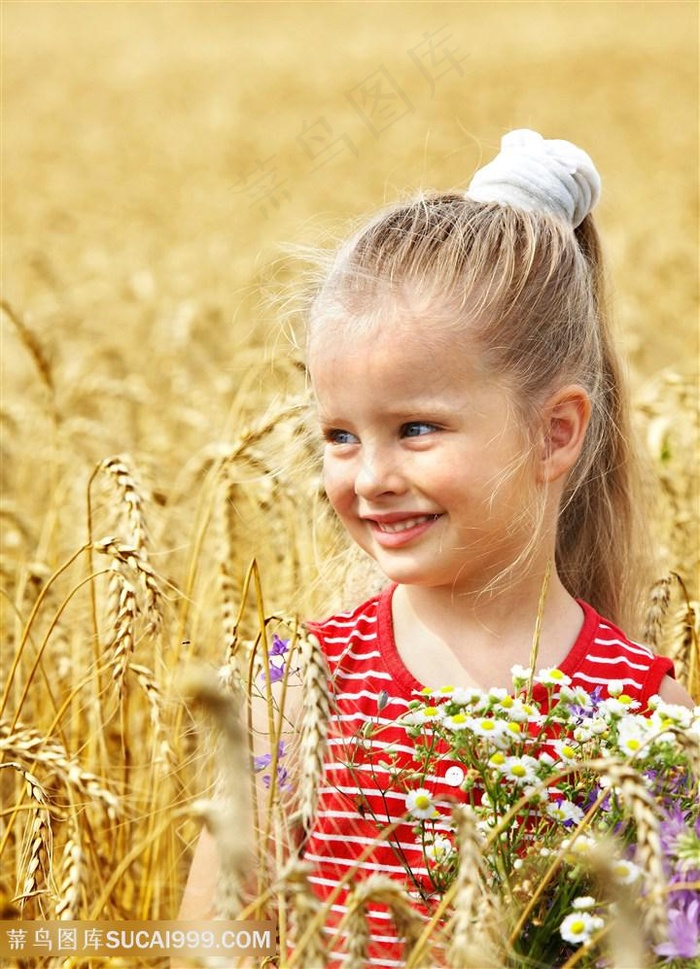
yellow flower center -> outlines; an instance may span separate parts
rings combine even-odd
[[[431,803],[430,799],[426,794],[421,794],[416,797],[415,802],[415,806],[420,810],[426,810],[430,807]]]

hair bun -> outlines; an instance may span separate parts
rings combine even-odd
[[[589,155],[573,144],[564,140],[546,140],[537,132],[527,129],[518,129],[508,133],[501,139],[501,151],[491,162],[475,173],[466,194],[471,199],[484,203],[497,202],[532,211],[548,211],[565,220],[576,228],[597,203],[601,189],[600,177]]]

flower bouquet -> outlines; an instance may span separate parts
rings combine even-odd
[[[418,692],[400,722],[415,752],[409,760],[381,741],[382,724],[374,725],[370,768],[377,786],[405,793],[405,809],[429,876],[421,900],[435,928],[446,929],[449,965],[473,965],[474,944],[497,965],[560,967],[616,965],[618,954],[626,965],[700,966],[700,708],[694,711],[653,698],[645,714],[617,683],[609,683],[608,696],[572,687],[569,678],[555,667],[537,673],[515,666],[512,691],[445,688]],[[448,774],[460,784],[450,799],[434,781]],[[379,697],[379,713],[388,700],[386,695]]]

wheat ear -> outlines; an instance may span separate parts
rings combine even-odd
[[[669,652],[675,664],[679,681],[686,685],[687,689],[696,700],[700,699],[700,604],[694,601],[685,603],[680,609],[675,622]]]
[[[146,667],[139,664],[131,664],[130,669],[135,676],[145,695],[148,703],[150,720],[153,730],[155,747],[157,752],[155,763],[166,765],[174,763],[174,757],[172,749],[166,736],[161,717],[162,697],[161,691],[155,679],[154,673]]]
[[[0,302],[0,307],[15,327],[20,338],[35,363],[39,376],[51,395],[52,401],[55,396],[55,387],[51,365],[37,337],[27,325],[22,316],[3,298]]]
[[[454,899],[454,915],[451,938],[448,950],[448,964],[456,969],[484,969],[498,965],[489,935],[495,904],[486,888],[481,839],[473,810],[465,806],[458,806],[453,813],[459,848],[459,861]]]
[[[138,577],[144,590],[146,601],[148,618],[151,631],[156,633],[162,626],[162,598],[155,573],[148,560],[137,547],[120,542],[117,538],[111,536],[93,543],[93,547],[98,553],[112,556],[115,560],[131,569]]]
[[[33,806],[28,827],[28,852],[21,891],[17,895],[21,911],[23,910],[27,899],[36,895],[39,890],[39,875],[42,874],[45,886],[49,883],[52,852],[52,834],[46,793],[37,778],[18,762],[6,762],[0,766],[13,768],[23,777],[28,795]]]
[[[237,592],[234,576],[235,572],[235,558],[232,543],[232,512],[236,486],[225,477],[222,470],[222,479],[218,486],[216,507],[218,511],[216,522],[216,556],[218,564],[217,578],[218,592],[224,646],[225,664],[231,666],[233,662],[236,643],[238,613],[235,607]]]
[[[319,786],[323,773],[323,765],[331,713],[331,701],[328,672],[319,642],[315,636],[301,632],[299,640],[299,654],[302,666],[304,704],[301,721],[299,743],[299,813],[301,824],[306,831],[310,828],[315,812]]]
[[[650,591],[649,602],[643,625],[643,640],[654,648],[658,647],[663,627],[664,620],[669,607],[671,594],[671,577],[667,574],[654,583]]]
[[[666,880],[663,861],[664,855],[659,830],[659,807],[645,785],[643,778],[635,768],[621,763],[612,763],[607,765],[605,774],[612,788],[620,795],[634,822],[636,831],[636,854],[643,872],[647,890],[644,900],[645,908],[644,921],[647,931],[657,941],[665,940],[667,933],[667,916],[665,902]]]
[[[398,935],[404,938],[405,955],[418,943],[423,926],[422,921],[412,906],[406,892],[391,877],[381,874],[372,874],[355,886],[349,897],[346,927],[347,933],[347,953],[344,965],[345,969],[361,969],[366,965],[370,938],[370,932],[366,912],[369,901],[388,906]]]
[[[61,920],[75,920],[79,918],[81,899],[85,896],[86,886],[85,878],[86,870],[86,860],[81,845],[78,827],[73,818],[71,818],[68,837],[64,847],[58,879],[59,898],[55,910],[55,917]]]
[[[103,804],[110,819],[116,818],[120,812],[119,800],[112,792],[106,789],[95,775],[84,770],[79,763],[69,756],[61,744],[47,741],[45,737],[37,731],[23,727],[20,723],[12,732],[7,721],[0,721],[0,752],[4,752],[20,761],[27,761],[45,769],[54,770],[66,785],[79,792],[86,798],[99,801]]]
[[[292,922],[292,939],[299,940],[303,938],[320,912],[321,902],[310,887],[309,878],[312,867],[309,863],[292,858],[287,864],[281,875],[286,894],[291,898]],[[302,965],[317,967],[321,969],[328,964],[328,952],[323,936],[323,925],[321,920],[317,920],[317,926],[314,931],[310,932],[302,951],[298,955]]]
[[[187,676],[183,689],[193,702],[206,711],[218,729],[221,740],[220,744],[222,797],[216,802],[203,806],[201,812],[218,845],[220,874],[215,901],[215,909],[218,916],[224,918],[235,918],[242,908],[244,880],[250,871],[253,859],[252,842],[252,814],[250,800],[250,770],[247,741],[238,713],[243,705],[239,697],[220,691],[215,675],[204,671],[192,671]]]
[[[121,694],[125,674],[130,664],[135,648],[135,626],[137,611],[136,590],[122,572],[119,566],[116,562],[111,571],[108,588],[108,612],[109,638],[106,645],[108,652],[108,661],[112,671],[112,678],[117,690]]]
[[[144,557],[147,553],[148,533],[144,512],[144,502],[139,485],[134,474],[129,466],[129,459],[123,456],[115,456],[103,460],[100,464],[98,470],[104,472],[113,482],[120,497],[126,525],[126,535],[128,542],[141,552]]]

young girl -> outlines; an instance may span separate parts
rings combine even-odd
[[[394,723],[423,687],[510,688],[512,666],[527,663],[545,575],[550,574],[541,620],[537,667],[556,667],[589,692],[614,680],[644,708],[653,694],[692,707],[692,701],[672,678],[672,663],[630,640],[619,628],[635,611],[634,490],[626,398],[606,318],[598,237],[590,213],[600,193],[600,179],[588,155],[573,145],[524,130],[508,134],[496,159],[476,173],[466,194],[430,194],[382,212],[340,249],[309,310],[308,363],[325,445],[324,482],[329,500],[352,539],[377,563],[390,582],[383,592],[353,610],[310,625],[327,659],[336,704],[317,813],[303,850],[315,891],[325,899],[366,851],[361,873],[382,871],[419,890],[426,862],[406,817],[406,796],[378,788],[375,774],[347,761],[344,752],[368,722],[384,726],[378,750],[389,744],[406,755],[407,734]],[[182,913],[200,917],[215,881],[214,851],[206,835],[198,849]],[[385,910],[371,905],[372,965],[400,965],[396,934]],[[465,772],[443,759],[433,782],[433,797],[459,798]],[[376,816],[398,825],[390,843],[368,849],[377,836]],[[338,922],[345,911],[346,890],[337,896],[331,910]]]

